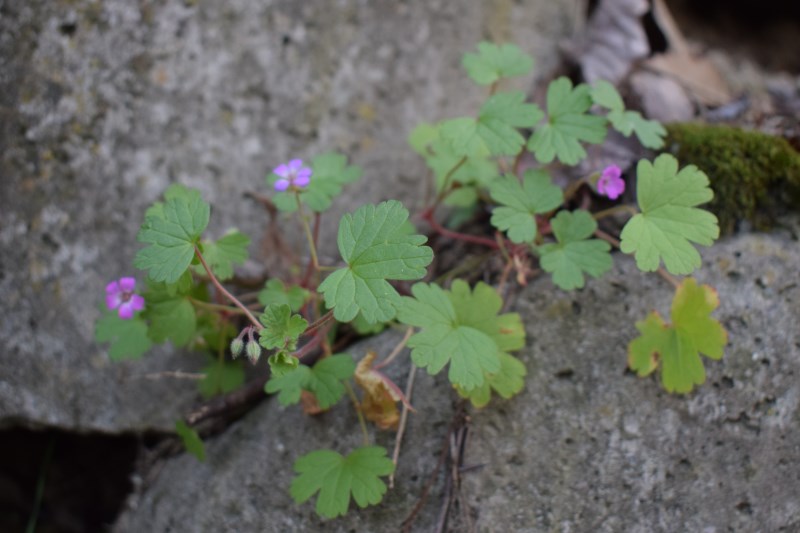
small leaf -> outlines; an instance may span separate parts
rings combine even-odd
[[[482,41],[478,46],[478,54],[470,53],[465,54],[462,60],[462,64],[471,78],[479,85],[490,85],[503,78],[527,75],[533,69],[533,59],[528,55],[524,53],[516,46],[509,44],[497,45]]]
[[[540,262],[543,269],[553,275],[553,282],[565,291],[584,287],[584,272],[596,278],[610,269],[612,265],[610,246],[607,242],[597,239],[588,239],[597,228],[597,224],[589,212],[582,210],[572,212],[562,211],[550,222],[558,243],[545,244],[538,248],[541,254]]]
[[[161,216],[155,214],[147,217],[137,237],[140,242],[147,243],[147,247],[140,250],[135,257],[134,266],[147,271],[152,280],[173,283],[179,280],[189,266],[195,254],[194,247],[208,224],[210,208],[198,194],[186,196],[178,196],[169,200],[164,204]]]
[[[627,137],[635,133],[642,145],[652,149],[658,149],[664,147],[664,138],[667,134],[666,129],[657,121],[644,119],[638,111],[613,111],[608,114],[608,118],[614,128]]]
[[[542,163],[550,163],[556,156],[562,163],[574,165],[587,156],[580,142],[601,143],[606,137],[606,118],[592,115],[587,113],[592,104],[589,87],[581,83],[573,89],[572,83],[567,77],[561,77],[550,83],[547,93],[548,122],[537,128],[528,143],[529,150],[533,151],[537,160]]]
[[[597,81],[591,91],[592,100],[597,104],[609,110],[607,117],[615,129],[627,137],[635,132],[640,142],[648,148],[657,149],[663,147],[666,130],[658,121],[644,119],[638,111],[626,111],[623,101],[613,85],[606,81]]]
[[[234,273],[233,264],[242,264],[248,259],[248,253],[247,249],[250,244],[250,238],[237,230],[228,233],[216,241],[204,241],[201,245],[204,258],[217,278],[222,281],[232,278]],[[199,274],[206,274],[202,265],[195,265],[194,270]]]
[[[140,357],[151,348],[152,343],[148,335],[148,326],[138,315],[131,319],[121,319],[115,310],[104,314],[95,325],[95,341],[99,343],[110,342],[109,357],[115,361],[126,359],[136,359]]]
[[[664,388],[670,392],[686,393],[691,391],[694,385],[701,385],[705,380],[705,372],[700,354],[716,360],[722,357],[728,334],[718,321],[710,317],[710,313],[720,305],[717,293],[709,285],[698,286],[694,278],[686,278],[678,288],[671,307],[672,325],[666,324],[657,312],[652,312],[645,320],[635,323],[641,335],[630,343],[628,349],[628,365],[640,376],[650,375],[661,363],[661,377]]]
[[[500,352],[500,370],[495,374],[487,375],[484,384],[467,392],[456,385],[456,390],[461,397],[469,399],[476,408],[486,407],[491,398],[491,389],[504,398],[508,399],[520,392],[524,386],[524,381],[527,371],[523,363],[509,354]]]
[[[516,177],[508,175],[494,181],[490,187],[490,193],[493,199],[502,205],[494,209],[492,213],[491,223],[497,228],[508,233],[509,238],[515,243],[532,242],[536,236],[537,232],[536,214],[545,213],[557,208],[563,203],[563,194],[560,188],[552,184],[551,178],[546,172],[538,170],[529,170],[525,172],[523,184],[520,184]]]
[[[482,385],[487,374],[496,374],[500,369],[500,342],[510,350],[520,347],[519,341],[524,342],[524,337],[514,325],[518,321],[518,317],[509,322],[508,315],[497,316],[503,302],[493,289],[484,283],[479,283],[472,292],[464,281],[455,280],[450,293],[433,284],[417,283],[411,288],[414,298],[404,297],[397,317],[402,323],[423,328],[408,340],[408,345],[412,350],[411,356],[416,365],[426,368],[430,374],[436,374],[449,363],[449,380],[466,391]]]
[[[361,403],[361,411],[367,419],[373,422],[381,429],[396,429],[399,423],[400,414],[396,403],[402,399],[396,386],[384,375],[373,368],[374,359],[378,356],[375,352],[369,351],[357,365],[354,376],[355,381],[364,392],[363,399]]]
[[[301,202],[315,212],[320,213],[326,211],[331,205],[334,198],[341,194],[343,186],[359,179],[362,172],[359,166],[347,166],[347,157],[331,152],[316,156],[311,163],[312,174],[309,184],[299,192]],[[273,197],[273,201],[280,210],[286,212],[293,212],[298,209],[294,192],[280,192]],[[272,173],[267,179],[269,185],[273,186],[280,177]]]
[[[271,304],[265,308],[264,312],[259,318],[260,322],[266,327],[259,332],[259,344],[267,349],[279,349],[295,350],[299,336],[308,328],[308,323],[301,315],[293,314],[288,304]]]
[[[203,369],[205,376],[198,384],[199,389],[202,395],[207,398],[217,395],[233,391],[239,388],[245,382],[245,374],[241,364],[215,359]]]
[[[289,306],[293,312],[298,312],[308,298],[308,291],[297,285],[293,285],[286,287],[282,281],[273,278],[267,281],[264,288],[259,292],[258,297],[259,302],[266,307],[272,304],[280,305],[284,304]]]
[[[689,274],[701,264],[701,257],[691,242],[709,246],[719,237],[719,228],[716,216],[695,206],[708,202],[714,197],[707,176],[693,165],[689,165],[678,172],[678,162],[671,154],[661,154],[653,164],[642,159],[637,166],[637,198],[641,212],[628,221],[621,234],[621,250],[625,253],[635,253],[637,267],[644,271],[656,271],[662,259],[669,273],[679,275]]]
[[[313,368],[300,364],[296,369],[281,376],[272,376],[265,386],[265,391],[270,394],[280,392],[278,399],[282,406],[297,403],[300,399],[302,391],[313,393],[322,409],[326,409],[338,402],[345,392],[345,388],[342,381],[351,377],[355,370],[355,364],[350,356],[346,354],[339,354],[322,359],[315,364]]]
[[[362,508],[380,503],[387,488],[381,477],[390,475],[394,470],[394,465],[383,447],[360,447],[345,457],[331,450],[318,450],[305,455],[295,462],[294,469],[297,474],[290,487],[290,494],[297,504],[303,503],[318,493],[316,511],[321,517],[334,518],[347,513],[351,497]]]
[[[281,377],[295,370],[299,365],[299,359],[288,352],[284,351],[280,351],[268,357],[268,362],[271,374],[276,377]]]
[[[197,432],[183,421],[177,421],[175,425],[176,432],[180,437],[186,450],[197,458],[199,461],[204,462],[206,459],[206,454],[204,445]]]
[[[454,152],[460,156],[480,157],[490,155],[517,155],[526,141],[516,128],[531,127],[541,120],[543,114],[536,104],[524,103],[525,95],[521,92],[497,93],[488,99],[481,109],[478,118],[458,118],[444,122],[441,127],[441,136],[450,143]]]
[[[395,315],[400,296],[386,280],[414,280],[423,277],[433,257],[432,249],[421,245],[428,239],[420,235],[408,235],[403,228],[409,213],[398,201],[389,201],[376,205],[364,205],[353,214],[344,214],[339,225],[338,244],[340,254],[348,266],[331,273],[318,288],[324,295],[327,307],[333,309],[335,318],[342,322],[349,322],[360,312],[368,323],[391,320]]]

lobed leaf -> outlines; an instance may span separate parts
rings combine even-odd
[[[352,320],[360,313],[368,323],[387,321],[394,318],[400,297],[387,280],[412,280],[422,278],[433,257],[432,249],[422,245],[427,239],[420,235],[409,235],[404,226],[409,213],[399,202],[391,200],[377,205],[365,205],[352,214],[343,215],[339,226],[338,239],[339,252],[348,266],[331,273],[318,288],[324,295],[327,307],[334,310],[334,317],[343,323]]]
[[[574,165],[587,156],[580,142],[601,143],[606,137],[606,119],[587,113],[592,104],[589,85],[580,84],[573,89],[572,83],[567,77],[561,77],[550,83],[547,93],[548,122],[537,128],[528,143],[528,149],[534,152],[536,159],[542,163],[549,163],[557,157],[562,163]]]
[[[273,375],[265,386],[265,391],[270,394],[279,392],[278,400],[283,405],[295,404],[299,401],[303,390],[314,394],[321,409],[326,409],[338,402],[345,392],[345,388],[342,381],[351,377],[355,370],[355,364],[350,356],[346,354],[338,354],[319,360],[312,368],[301,364],[295,369],[280,376]]]
[[[625,253],[634,253],[637,265],[642,271],[655,271],[662,260],[669,273],[679,275],[689,274],[702,264],[700,255],[692,244],[711,245],[719,235],[719,228],[716,216],[695,206],[709,201],[714,197],[707,176],[693,165],[689,165],[678,172],[678,162],[671,154],[662,154],[652,163],[642,159],[637,166],[637,198],[641,212],[628,221],[621,234],[621,250]]]
[[[259,292],[258,297],[259,302],[265,307],[274,304],[280,305],[283,304],[288,305],[293,312],[298,312],[305,302],[308,297],[309,292],[305,289],[296,285],[287,286],[280,280],[274,278],[267,281],[264,288]]]
[[[388,488],[380,478],[391,474],[394,470],[394,465],[383,447],[371,446],[358,448],[346,457],[331,450],[318,450],[305,455],[295,462],[294,469],[297,474],[290,487],[290,494],[297,504],[303,503],[317,493],[316,511],[321,517],[334,518],[347,513],[351,498],[362,508],[379,503]]]
[[[148,336],[148,326],[138,315],[131,319],[121,319],[115,310],[104,314],[95,324],[95,341],[99,343],[110,342],[109,357],[115,361],[126,359],[136,359],[140,357],[152,347],[152,342]]]
[[[490,193],[493,199],[502,205],[493,210],[491,220],[492,225],[501,230],[507,232],[510,239],[516,243],[533,242],[537,234],[536,214],[546,213],[559,207],[563,201],[563,194],[560,188],[552,184],[552,180],[546,172],[539,170],[527,170],[524,175],[523,184],[515,176],[507,175],[493,182],[490,187]]]
[[[259,344],[268,350],[276,348],[290,350],[296,349],[298,339],[308,326],[308,322],[301,316],[293,313],[288,304],[271,304],[265,308],[264,313],[258,318],[265,327],[259,333]]]
[[[203,241],[200,245],[201,250],[205,259],[215,276],[221,281],[232,278],[234,273],[233,264],[243,264],[247,259],[249,254],[247,249],[251,242],[249,237],[238,231],[235,230],[228,233],[216,241]],[[198,274],[205,274],[205,271],[201,265],[196,265],[194,268]]]
[[[649,375],[661,365],[661,377],[664,388],[670,392],[686,393],[691,391],[694,385],[701,385],[705,380],[705,370],[699,354],[717,360],[722,357],[728,334],[719,322],[710,316],[711,312],[719,306],[718,294],[708,285],[698,286],[694,278],[686,278],[678,288],[671,307],[672,325],[667,324],[655,311],[644,320],[635,324],[641,334],[628,345],[628,365],[640,376]]]
[[[582,210],[572,212],[562,211],[550,221],[554,234],[558,242],[545,244],[538,248],[541,254],[540,261],[543,270],[552,274],[554,283],[565,291],[584,287],[584,272],[597,278],[610,269],[612,265],[610,246],[607,242],[597,239],[588,239],[597,228],[597,224],[589,212]]]
[[[470,53],[465,54],[462,60],[462,64],[471,78],[479,85],[490,85],[503,78],[522,76],[530,73],[533,67],[533,59],[528,55],[522,52],[517,46],[509,44],[497,45],[487,42],[482,42],[478,45],[478,54]]]

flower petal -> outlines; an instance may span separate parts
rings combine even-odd
[[[135,278],[131,277],[124,277],[119,280],[119,286],[122,291],[128,293],[132,292],[135,288],[136,282]]]
[[[303,161],[300,159],[292,159],[288,164],[289,169],[293,172],[297,172],[301,169],[303,165]]]
[[[120,292],[119,285],[117,281],[111,281],[106,287],[106,294],[109,295],[115,294],[119,292]]]
[[[290,185],[290,181],[287,179],[282,179],[284,178],[277,180],[274,185],[274,189],[277,191],[283,191],[287,190]]]
[[[112,294],[106,294],[106,305],[109,310],[113,310],[118,308],[122,302],[121,297],[119,293]]]
[[[307,167],[303,167],[297,172],[296,177],[299,178],[310,179],[310,178],[312,174],[312,170]]]
[[[137,294],[133,294],[130,299],[130,303],[133,310],[138,311],[144,309],[145,304],[145,300],[142,296]]]
[[[293,184],[298,187],[306,187],[310,182],[310,177],[303,177],[299,176],[294,180]]]
[[[133,306],[130,300],[121,304],[119,308],[118,314],[121,319],[130,319],[134,316],[134,311]]]
[[[289,176],[290,170],[288,166],[284,164],[277,166],[273,171],[273,173],[283,178],[288,178]]]

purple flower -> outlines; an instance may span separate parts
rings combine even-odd
[[[109,310],[118,309],[118,314],[121,319],[131,319],[136,311],[143,310],[145,301],[143,297],[133,292],[137,281],[131,277],[124,277],[117,281],[113,281],[106,286],[106,305]]]
[[[302,160],[298,159],[294,159],[287,164],[283,164],[275,168],[272,172],[281,178],[276,181],[274,185],[275,190],[280,191],[285,191],[291,187],[304,188],[309,184],[312,171],[310,168],[303,166]]]
[[[597,189],[599,193],[613,200],[617,199],[625,190],[625,181],[621,177],[621,169],[616,165],[610,165],[604,169],[597,183]]]

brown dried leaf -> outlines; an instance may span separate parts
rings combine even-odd
[[[358,363],[354,376],[355,381],[364,392],[361,408],[366,418],[374,423],[381,429],[397,429],[399,422],[399,411],[396,403],[402,399],[397,389],[386,376],[372,367],[377,354],[371,351]]]

